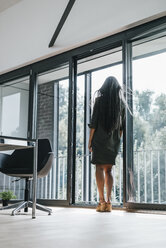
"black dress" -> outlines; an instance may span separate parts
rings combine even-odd
[[[108,134],[102,127],[100,123],[99,122],[98,113],[99,115],[98,108],[99,98],[96,98],[95,105],[94,105],[92,117],[91,122],[89,125],[90,128],[94,128],[95,130],[92,140],[92,158],[91,163],[94,164],[110,164],[115,165],[115,160],[119,150],[120,142],[120,130],[122,130],[124,125],[125,115],[125,109],[124,104],[121,104],[121,121],[122,119],[120,126],[117,130],[115,130]]]

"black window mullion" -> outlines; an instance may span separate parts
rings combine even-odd
[[[125,206],[129,199],[133,199],[134,193],[134,184],[133,157],[133,119],[126,107],[126,122],[124,136],[123,142],[124,146],[123,151],[124,156],[123,157],[124,164],[123,171],[123,200],[124,206]],[[132,111],[133,106],[132,105],[132,100],[133,102],[131,91],[132,93],[132,48],[131,43],[125,40],[123,43],[123,77],[125,97],[127,101],[129,107]]]
[[[53,141],[54,147],[54,154],[56,161],[56,179],[54,187],[55,187],[55,198],[58,199],[58,178],[59,162],[58,154],[59,148],[59,117],[59,82],[56,82],[54,85],[54,143]],[[55,169],[54,166],[53,169]],[[54,173],[53,174],[54,176]]]
[[[86,73],[85,76],[85,92],[84,111],[84,173],[84,184],[85,190],[84,195],[88,197],[84,197],[84,201],[85,200],[91,201],[91,170],[90,155],[88,147],[89,135],[89,130],[88,123],[90,123],[90,110],[91,92],[91,73]]]
[[[37,136],[37,81],[37,77],[36,73],[31,70],[30,72],[30,76],[29,93],[29,100],[28,117],[28,129],[27,138],[30,139],[35,139]]]
[[[67,172],[67,200],[69,204],[74,204],[75,202],[75,178],[76,150],[76,100],[77,80],[77,64],[75,58],[71,58],[69,62],[69,98],[68,117],[68,160],[67,167],[68,165]]]
[[[86,118],[86,114],[87,110],[86,105],[87,99],[86,101],[87,97],[87,76],[85,73],[84,82],[84,147],[83,162],[84,162],[83,165],[83,172],[82,170],[83,176],[83,193],[82,191],[83,197],[83,201],[86,201],[87,191],[87,171],[86,154],[86,139],[87,141],[86,136],[86,122],[87,124]]]

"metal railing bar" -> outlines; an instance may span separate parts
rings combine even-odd
[[[52,167],[49,174],[49,191],[48,198],[51,199],[52,183],[51,184],[52,178]]]
[[[58,162],[58,200],[60,197],[60,169],[61,165],[60,167],[62,158],[60,158]]]
[[[153,152],[152,151],[150,152],[151,160],[150,158],[151,164],[151,202],[154,203],[154,198],[153,185]]]
[[[161,199],[160,192],[161,194],[160,187],[160,151],[158,151],[157,156],[158,172],[158,203],[161,203]]]
[[[144,153],[144,199],[146,204],[147,200],[147,173],[146,168],[147,170],[146,166],[147,168],[146,157],[146,150]]]
[[[84,164],[83,157],[81,162],[82,168],[82,177],[81,188],[82,186],[81,195],[81,199],[83,202],[83,197],[84,183]]]
[[[62,184],[63,198],[64,200],[65,198],[65,161],[63,158],[62,162],[63,160],[63,169],[62,176],[63,174]]]
[[[116,200],[116,179],[115,170],[115,166],[113,166],[113,195],[114,203]]]
[[[165,198],[166,196],[166,150],[165,152]]]
[[[122,160],[120,155],[119,157],[119,201],[121,204],[122,200],[122,187],[121,189],[122,185],[122,178],[121,174],[122,164]]]
[[[138,175],[137,173],[138,179],[137,177],[138,183],[138,202],[140,202],[140,168],[139,157],[139,153],[137,153],[137,171]]]

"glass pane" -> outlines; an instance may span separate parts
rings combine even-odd
[[[54,160],[52,168],[48,176],[39,180],[38,194],[38,198],[42,199],[54,199],[67,200],[67,161],[68,139],[68,90],[69,86],[68,73],[68,65],[65,65],[49,72],[47,72],[38,76],[38,111],[37,132],[38,138],[47,138],[50,140],[51,144],[54,154]]]
[[[59,95],[58,99],[59,111],[58,109],[59,117],[57,135],[58,135],[57,139],[54,144],[54,148],[55,152],[57,148],[58,151],[58,156],[56,160],[58,169],[57,171],[58,175],[57,180],[57,199],[67,199],[67,162],[68,142],[68,99],[69,91],[68,93],[69,87],[69,80],[68,79],[60,81],[59,82]],[[57,142],[57,147],[55,144]]]
[[[121,63],[122,59],[122,56],[121,47],[119,47],[107,51],[90,56],[85,58],[78,61],[78,68],[77,72],[78,74],[82,73],[86,71],[91,71],[95,70],[100,69],[107,66],[116,64]]]
[[[14,137],[27,138],[28,116],[28,112],[29,90],[29,78],[18,79],[20,80],[11,81],[6,84],[1,85],[0,90],[0,132],[2,136],[9,136]]]
[[[83,186],[84,174],[85,170],[84,166],[85,162],[86,156],[86,153],[84,158],[84,109],[85,85],[85,76],[83,75],[77,77],[77,109],[76,128],[76,202],[83,201],[84,196],[82,188]]]
[[[133,108],[134,112],[133,125],[133,150],[134,160],[133,183],[132,181],[133,189],[133,198],[128,200],[140,203],[166,203],[166,90],[165,83],[166,77],[165,73],[166,55],[166,37],[158,38],[153,40],[152,36],[152,40],[148,42],[140,44],[133,44]],[[143,55],[136,59],[137,51],[144,51]],[[149,53],[150,49],[152,53]]]
[[[118,80],[122,86],[122,54],[121,47],[119,47],[114,49],[92,56],[82,59],[78,61],[78,74],[80,73],[82,74],[77,76],[77,120],[76,124],[77,126],[76,140],[76,203],[85,202],[91,204],[96,203],[99,199],[96,183],[95,174],[95,165],[90,163],[91,157],[89,153],[88,147],[89,135],[89,129],[88,124],[90,120],[90,114],[92,113],[95,94],[96,90],[100,88],[104,81],[108,76],[115,76]],[[123,170],[122,145],[121,149],[117,158],[116,164],[113,168],[114,183],[112,195],[112,202],[117,205],[122,203],[123,197]]]
[[[123,198],[123,149],[122,151],[123,146],[122,143],[120,147],[119,153],[116,159],[116,164],[113,168],[113,182],[112,199],[112,203],[116,205],[118,205],[122,204]],[[93,107],[95,96],[96,98],[96,92],[102,85],[107,77],[112,76],[116,77],[118,81],[121,85],[122,87],[122,64],[118,64],[107,68],[96,71],[92,73],[92,93],[91,97],[92,101],[92,105]],[[99,200],[95,179],[95,165],[92,164],[92,184],[93,182],[92,189],[93,189],[92,193],[93,199]]]
[[[118,81],[120,84],[121,86],[122,84],[122,64],[117,64],[119,65],[116,65],[103,69],[96,71],[92,73],[92,94],[91,92],[92,96],[91,95],[92,99],[93,100],[95,92],[101,87],[104,82],[104,81],[107,77],[112,76],[116,77]]]

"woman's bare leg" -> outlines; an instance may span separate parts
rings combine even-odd
[[[108,165],[103,165],[104,170],[105,174],[105,178],[106,194],[107,198],[106,199],[107,202],[111,202],[111,195],[113,184],[112,168],[112,165],[110,164],[106,164]]]
[[[96,165],[96,180],[99,193],[100,202],[105,202],[104,195],[104,173],[103,169],[100,165]]]

